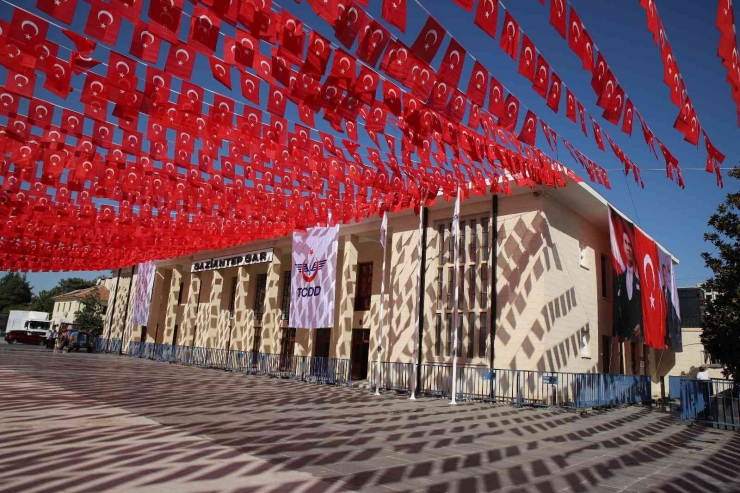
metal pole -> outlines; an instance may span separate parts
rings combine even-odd
[[[112,327],[113,319],[115,314],[115,310],[117,302],[117,293],[120,280],[121,272],[121,267],[118,270],[118,276],[116,282],[115,289],[114,287],[113,305],[111,311],[111,316],[109,321],[108,334],[108,339],[110,339]]]
[[[123,323],[121,341],[121,345],[119,349],[119,355],[121,355],[123,350],[123,344],[126,331],[126,325],[127,321],[128,309],[130,303],[131,295],[133,291],[133,284],[136,266],[135,264],[132,268],[131,279],[129,286],[129,291],[125,308]]]
[[[419,217],[418,236],[416,277],[417,283],[416,296],[417,300],[416,307],[416,316],[414,328],[414,335],[412,340],[413,344],[413,351],[411,367],[411,392],[410,399],[415,401],[416,385],[415,362],[417,359],[417,341],[419,336],[420,318],[420,301],[422,294],[421,280],[422,262],[423,226],[424,207],[422,206],[419,212]]]
[[[496,376],[494,366],[495,354],[495,339],[497,323],[497,244],[498,200],[498,196],[493,194],[492,201],[491,239],[490,243],[491,247],[491,256],[488,263],[491,269],[490,278],[490,285],[491,307],[489,336],[491,349],[490,356],[490,370],[491,374],[490,387],[490,396],[493,400]]]
[[[385,293],[386,261],[386,246],[385,241],[382,242],[383,250],[383,258],[381,276],[381,287],[379,313],[379,322],[377,348],[376,386],[376,390],[375,395],[380,395],[379,391],[380,381],[381,351],[382,353],[382,336],[384,311]],[[385,213],[383,220],[387,226],[387,213]],[[387,231],[385,231],[383,240],[386,240]]]
[[[459,342],[458,340],[459,314],[458,306],[459,300],[459,284],[460,282],[458,269],[459,255],[459,220],[460,208],[461,188],[458,187],[454,213],[453,218],[453,234],[451,239],[454,243],[453,276],[454,281],[453,284],[453,312],[452,316],[453,344],[452,348],[453,354],[452,377],[452,390],[451,405],[456,405],[457,381],[456,375],[457,369],[457,350]]]

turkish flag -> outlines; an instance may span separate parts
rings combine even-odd
[[[87,55],[91,53],[96,49],[97,43],[87,38],[69,30],[63,28],[62,33],[70,39],[75,45],[76,51],[83,55]]]
[[[589,33],[584,29],[581,35],[581,41],[582,47],[581,51],[582,67],[586,70],[590,72],[594,71],[594,46],[593,42]]]
[[[46,61],[46,75],[43,87],[54,94],[65,100],[72,90],[71,85],[72,67],[66,62],[56,58],[48,58]]]
[[[182,14],[183,0],[159,1],[150,1],[148,13],[150,20],[150,26],[152,33],[173,44],[177,44],[181,18]]]
[[[231,64],[241,66],[241,68],[250,67],[254,66],[255,53],[259,48],[259,40],[253,37],[246,32],[240,29],[236,29],[235,38],[231,38],[227,36],[224,37],[224,60]]]
[[[576,105],[578,110],[579,118],[580,118],[582,131],[586,137],[588,136],[587,129],[585,121],[585,111],[583,106],[580,101],[576,101]]]
[[[548,64],[540,53],[537,62],[537,68],[534,81],[533,82],[533,88],[541,97],[545,98],[547,94],[550,82],[550,69]]]
[[[504,115],[504,87],[495,77],[491,76],[490,86],[489,103],[488,109],[490,113],[500,118]]]
[[[488,90],[488,80],[489,76],[488,72],[480,62],[476,60],[469,81],[466,94],[467,98],[477,105],[482,106],[485,100],[486,94]]]
[[[520,105],[519,101],[513,94],[509,94],[506,99],[505,103],[504,114],[499,120],[499,125],[506,130],[513,131],[517,123]]]
[[[355,58],[347,53],[343,50],[337,49],[334,55],[329,77],[326,81],[341,89],[346,90],[353,86],[356,78],[356,65]]]
[[[212,56],[209,57],[209,62],[213,77],[231,91],[231,85],[230,66],[224,61]]]
[[[498,0],[479,0],[474,21],[475,25],[481,29],[491,37],[495,39],[497,26],[498,12]]]
[[[70,25],[72,23],[78,0],[69,0],[62,2],[55,0],[37,0],[36,4],[36,8],[54,18],[62,22],[62,23]]]
[[[550,23],[563,38],[566,39],[567,26],[567,22],[565,8],[565,0],[551,0],[550,5]]]
[[[597,105],[602,108],[607,109],[611,102],[611,100],[615,93],[617,85],[616,79],[611,70],[609,70],[604,77],[604,81],[601,92],[598,94]]]
[[[401,90],[391,82],[385,79],[382,80],[383,89],[383,101],[386,108],[393,114],[398,117],[400,117],[402,113]]]
[[[370,24],[364,31],[361,36],[356,53],[356,56],[374,68],[380,57],[391,38],[387,30],[377,20],[373,20]]]
[[[595,93],[599,96],[602,92],[606,76],[609,71],[609,67],[603,55],[599,52],[597,57],[597,61],[596,66],[592,74],[591,86]]]
[[[618,125],[621,118],[624,107],[624,101],[625,95],[624,90],[620,87],[622,86],[618,84],[608,105],[602,115],[604,119],[615,125]]]
[[[353,88],[353,92],[364,104],[372,105],[375,100],[375,96],[379,82],[378,74],[364,66],[363,65]]]
[[[450,99],[446,109],[446,112],[450,119],[458,123],[461,122],[466,110],[467,106],[467,100],[464,96],[462,92],[458,88],[455,93]]]
[[[639,228],[635,228],[635,252],[641,287],[644,335],[644,341],[648,346],[658,349],[665,349],[665,315],[661,298],[661,292],[659,266],[656,243],[645,235]]]
[[[302,64],[305,41],[305,35],[303,32],[303,23],[283,9],[281,16],[281,27],[278,31],[278,41],[281,49],[286,51],[292,63],[298,64]]]
[[[159,56],[159,49],[163,41],[149,31],[149,25],[144,22],[137,22],[134,26],[134,32],[131,38],[131,48],[129,48],[129,53],[134,56],[150,63],[156,63]]]
[[[270,91],[268,100],[267,111],[283,119],[285,113],[287,100],[287,95],[285,90],[275,85],[270,85]]]
[[[551,108],[555,113],[558,113],[562,90],[562,82],[559,76],[553,70],[552,75],[552,83],[549,92],[547,96],[547,106]]]
[[[16,42],[20,48],[29,53],[35,53],[37,45],[45,43],[47,36],[49,23],[42,18],[28,12],[19,8],[14,8],[11,22],[9,28],[8,37]]]
[[[409,77],[408,70],[409,51],[407,47],[403,45],[400,41],[392,40],[389,44],[380,65],[380,69],[389,76],[397,80],[404,81]],[[335,64],[337,58],[335,56]]]
[[[240,84],[242,95],[249,101],[256,105],[260,106],[260,79],[244,71],[239,71],[240,75]]]
[[[109,10],[110,6],[99,0],[91,0],[91,5],[84,31],[88,35],[100,40],[105,43],[111,45],[115,45],[117,40],[121,22],[121,15]]]
[[[121,92],[126,91],[135,90],[137,86],[138,80],[136,76],[136,70],[137,62],[129,58],[112,51],[109,55],[108,66],[106,77],[108,84],[112,89],[108,92],[114,102]],[[112,90],[114,88],[118,89],[119,91]]]
[[[407,6],[406,0],[383,0],[382,9],[382,18],[392,25],[398,28],[401,32],[405,33],[406,28]],[[472,0],[467,0],[471,2],[471,10],[472,8]]]
[[[309,38],[308,49],[305,62],[300,72],[315,77],[320,78],[325,74],[329,58],[332,52],[329,41],[315,31],[311,31]]]
[[[600,150],[604,151],[605,149],[601,133],[601,129],[599,125],[594,121],[592,117],[589,116],[590,119],[593,127],[594,133],[594,137]]]
[[[570,26],[568,38],[568,44],[571,50],[581,59],[583,59],[583,49],[584,47],[582,43],[581,35],[583,31],[583,25],[578,15],[571,4],[570,11],[570,18],[569,22]]]
[[[625,107],[625,114],[621,129],[625,133],[631,136],[633,128],[634,108],[632,101],[627,97]]]
[[[518,140],[531,146],[535,146],[537,130],[537,123],[538,119],[536,115],[530,110],[528,110],[525,119],[523,126],[520,133],[519,132]]]
[[[503,29],[501,34],[500,47],[503,51],[509,54],[513,60],[517,59],[518,52],[519,48],[520,30],[518,23],[513,18],[507,10],[505,16]],[[532,56],[532,63],[534,60],[534,50]]]
[[[442,81],[453,87],[457,88],[460,78],[465,59],[466,53],[465,49],[453,38],[452,38],[446,52],[439,69],[437,79]]]
[[[340,43],[346,47],[344,48],[350,49],[354,43],[360,30],[369,23],[367,21],[367,16],[365,12],[362,8],[355,5],[355,3],[350,1],[345,6],[345,10],[338,22],[334,26],[335,36]]]
[[[18,73],[8,70],[4,87],[9,91],[29,99],[33,97],[36,81],[36,75],[34,72]]]
[[[110,0],[110,5],[113,10],[121,16],[132,23],[136,23],[141,14],[144,0]]]
[[[521,55],[519,61],[518,73],[522,75],[532,82],[534,82],[536,67],[537,52],[535,46],[525,33],[523,37]]]
[[[177,42],[179,43],[171,45],[169,51],[165,66],[165,71],[180,79],[186,80],[190,80],[192,74],[196,53],[187,43]]]
[[[429,16],[423,28],[411,48],[411,52],[417,57],[425,63],[430,64],[437,53],[446,34],[444,27],[438,22],[433,17]]]
[[[698,145],[700,129],[696,112],[690,97],[687,97],[685,102],[674,124],[674,127],[685,136],[686,141],[694,145]]]
[[[215,52],[218,40],[220,29],[221,20],[209,10],[196,4],[191,17],[190,28],[188,39],[192,46],[202,53],[207,55],[211,55]]]

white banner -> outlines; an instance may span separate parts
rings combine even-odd
[[[312,228],[304,232],[293,232],[290,320],[290,326],[296,328],[330,328],[334,326],[336,270],[339,226],[321,228]]]
[[[135,297],[135,303],[133,317],[133,323],[140,325],[147,325],[150,308],[154,277],[156,270],[155,262],[149,261],[138,265],[136,273],[137,275]]]

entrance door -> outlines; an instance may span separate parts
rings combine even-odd
[[[175,324],[174,327],[173,333],[172,344],[173,346],[177,345],[178,329],[179,328],[178,324]]]
[[[141,330],[141,334],[140,341],[144,343],[148,342],[147,341],[147,326],[142,326]]]
[[[331,329],[316,329],[315,341],[314,356],[322,358],[328,358],[330,353],[331,333]]]
[[[294,353],[296,332],[296,328],[284,328],[282,331],[280,364],[280,371],[292,370],[292,364]]]
[[[369,358],[369,347],[370,329],[353,329],[352,334],[351,359],[352,365],[352,380],[364,380],[367,378]]]

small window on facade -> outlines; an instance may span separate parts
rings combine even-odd
[[[483,250],[482,254],[483,256],[482,261],[488,261],[489,257],[489,250],[490,246],[489,239],[489,221],[487,217],[481,219],[482,231],[483,246]]]
[[[453,267],[448,267],[447,291],[447,304],[448,310],[451,310],[453,306],[453,301],[452,299],[454,291],[454,286],[453,282],[454,276],[454,272]]]
[[[458,308],[461,309],[464,307],[465,300],[464,291],[465,283],[464,266],[460,265],[458,268],[458,280],[457,278],[458,286]]]
[[[471,310],[475,309],[476,295],[476,272],[477,270],[474,266],[469,269],[468,295],[468,309]]]
[[[462,348],[464,339],[463,338],[464,331],[463,330],[464,317],[460,314],[458,314],[457,338],[457,356],[462,358]]]
[[[469,255],[469,262],[477,263],[478,259],[477,257],[478,251],[477,247],[478,243],[478,237],[477,222],[474,220],[470,220],[470,230]]]
[[[479,357],[484,358],[486,357],[486,352],[488,335],[487,328],[487,313],[482,313],[480,316],[480,329],[479,333],[480,337],[479,342]]]
[[[357,281],[355,301],[354,307],[355,311],[366,311],[370,309],[372,292],[373,263],[362,263],[358,265],[357,276]]]
[[[290,309],[290,305],[291,275],[291,271],[284,271],[283,276],[283,288],[281,304],[281,316],[282,320],[289,320]]]
[[[182,304],[182,301],[184,289],[184,282],[182,281],[180,281],[177,304],[180,305]]]
[[[232,317],[234,316],[235,309],[236,295],[237,288],[238,284],[238,276],[233,276],[231,284],[231,288],[229,300],[229,310]]]
[[[443,293],[444,273],[444,269],[438,269],[437,278],[437,310],[444,310]]]
[[[481,282],[480,297],[480,308],[483,309],[487,308],[488,288],[488,266],[483,266],[480,271]]]
[[[587,247],[586,245],[579,242],[579,265],[584,268],[588,269],[587,254]]]
[[[459,224],[460,227],[458,249],[459,247],[459,259],[461,263],[465,263],[466,261],[467,232],[466,223],[465,221],[461,221]]]
[[[445,353],[446,357],[451,355],[452,337],[452,314],[448,313],[446,316],[446,330]]]
[[[601,254],[601,296],[608,299],[608,277],[609,273],[608,268],[609,264],[608,259],[605,255]]]
[[[442,344],[442,316],[438,314],[436,317],[435,334],[435,356],[440,356],[441,352]]]
[[[256,281],[256,286],[254,302],[254,316],[255,320],[261,320],[263,312],[266,293],[267,274],[258,274]]]
[[[476,323],[475,324],[476,314],[474,313],[469,313],[468,320],[468,328],[467,332],[468,336],[467,351],[467,358],[473,358],[474,356],[475,327]]]
[[[439,225],[439,264],[444,266],[445,262],[445,257],[446,251],[445,242],[446,230],[445,225]]]

